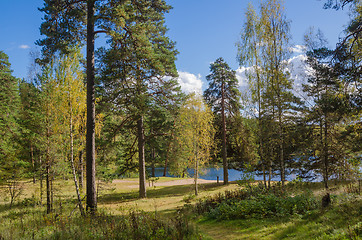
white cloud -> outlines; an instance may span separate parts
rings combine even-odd
[[[246,75],[246,71],[247,71],[251,68],[247,68],[242,66],[243,67],[238,68],[236,71],[236,77],[238,81],[240,87],[247,87],[248,85],[248,80]]]
[[[178,73],[179,75],[178,80],[182,90],[186,93],[196,92],[197,93],[202,94],[202,83],[201,76],[200,74],[196,75],[195,75],[191,73],[179,71]]]
[[[300,54],[288,60],[287,70],[290,74],[290,76],[293,81],[293,91],[295,95],[299,97],[308,102],[310,102],[309,96],[304,92],[303,91],[303,85],[307,85],[308,83],[308,79],[312,76],[313,72],[312,68],[306,63],[307,57],[306,55],[302,54]]]
[[[291,48],[291,50],[293,53],[300,54],[305,52],[306,50],[306,46],[300,45],[295,45],[295,46]]]
[[[31,47],[28,45],[20,45],[19,48],[22,49],[28,49]]]

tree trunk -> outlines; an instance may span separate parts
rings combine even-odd
[[[169,149],[167,149],[167,152],[165,162],[163,174],[163,177],[166,177],[167,173],[167,168],[169,153]]]
[[[328,170],[329,165],[328,156],[328,127],[327,118],[327,114],[325,114],[325,121],[324,126],[325,124],[324,131],[324,139],[323,154],[324,162],[323,160],[324,168],[324,182],[325,188],[327,191],[329,187],[328,186],[329,175]]]
[[[284,152],[284,140],[282,122],[282,111],[281,107],[280,96],[278,98],[278,112],[279,130],[278,128],[279,134],[279,143],[280,165],[280,169],[282,187],[284,190],[285,180],[285,171]]]
[[[269,164],[269,170],[268,185],[268,189],[270,189],[271,185],[272,171],[272,163],[270,159]]]
[[[50,196],[51,202],[51,210],[53,211],[54,195],[54,189],[53,187],[54,177],[52,173],[50,176],[51,181],[50,179],[50,188],[51,198]]]
[[[197,197],[198,193],[198,159],[197,152],[194,154],[196,155],[195,164],[194,178],[195,186],[195,194]]]
[[[52,209],[51,192],[51,186],[50,181],[51,183],[50,174],[50,144],[49,137],[50,131],[48,126],[47,133],[47,140],[46,159],[46,188],[47,206],[47,214],[51,213]]]
[[[79,153],[79,162],[78,171],[79,185],[80,191],[83,192],[84,184],[84,179],[83,175],[84,177],[83,171],[84,173],[83,154],[83,150],[80,150]]]
[[[33,184],[37,183],[36,182],[36,169],[34,157],[34,151],[32,143],[30,143],[30,148],[31,160],[32,164],[33,176]]]
[[[267,188],[266,173],[265,166],[263,162],[262,161],[262,165],[263,179],[264,187]]]
[[[72,108],[70,101],[69,100],[70,110],[70,120],[69,124],[70,136],[70,159],[73,177],[74,183],[75,185],[78,202],[80,212],[83,217],[84,215],[84,210],[82,204],[79,188],[77,180],[77,176],[74,163],[74,148],[73,133]]]
[[[40,176],[39,174],[40,186],[40,203],[42,206],[43,192],[43,172],[42,159],[40,154],[39,159],[39,170],[40,170],[39,172]]]
[[[139,161],[139,197],[142,198],[146,198],[146,183],[145,164],[145,159],[144,152],[145,142],[144,133],[143,118],[144,117],[140,116],[138,122],[137,120],[138,137],[138,141]]]
[[[170,140],[168,144],[166,156],[164,169],[163,176],[166,177],[167,173],[167,167],[169,155],[170,151],[171,145],[172,140]],[[172,139],[173,137],[173,132],[171,135]]]
[[[96,188],[95,173],[96,173],[95,168],[95,97],[94,80],[95,76],[94,47],[95,42],[94,37],[94,10],[95,0],[88,0],[87,3],[87,70],[87,121],[86,125],[87,129],[86,140],[86,167],[87,173],[86,177],[87,183],[87,209],[91,214],[95,213],[97,206]]]
[[[153,147],[151,151],[152,156],[151,175],[153,177],[155,177],[155,150]]]
[[[223,167],[223,171],[224,179],[223,184],[225,185],[229,183],[228,178],[228,165],[227,158],[226,139],[226,128],[225,109],[225,89],[224,85],[225,83],[223,81],[221,90],[222,94],[221,104],[222,124],[222,151]]]

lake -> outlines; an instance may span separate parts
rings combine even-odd
[[[218,176],[220,181],[223,181],[223,168],[205,168],[204,170],[204,174],[200,174],[199,177],[200,179],[211,180],[217,180]],[[228,169],[229,177],[229,181],[233,181],[240,180],[243,172],[238,170],[232,169]],[[164,168],[155,168],[155,176],[158,177],[162,177],[163,175]],[[291,175],[286,176],[286,181],[290,181],[296,178],[295,174],[291,174]],[[280,175],[277,175],[273,176],[272,181],[279,181],[280,179]],[[256,175],[254,176],[255,180],[263,180],[263,176],[262,175],[260,176]],[[193,176],[193,170],[189,168],[188,172],[189,176]],[[176,176],[171,175],[167,170],[166,176],[169,177],[174,177]],[[147,170],[149,174],[151,173],[151,169],[149,167]]]

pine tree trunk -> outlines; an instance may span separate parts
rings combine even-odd
[[[170,140],[168,144],[166,156],[164,169],[163,176],[166,177],[167,173],[167,167],[169,156],[169,155],[171,148],[171,144],[172,140]],[[173,136],[173,132],[171,135],[171,139],[172,139],[174,135]]]
[[[166,177],[167,173],[167,167],[169,155],[170,149],[170,142],[169,145],[167,149],[166,157],[165,162],[163,174],[163,177]]]
[[[145,144],[144,131],[143,118],[144,117],[140,116],[138,122],[137,120],[138,137],[138,141],[139,161],[139,197],[142,198],[146,198],[146,182],[145,165],[145,161],[144,150]]]
[[[223,184],[225,185],[229,183],[228,176],[228,168],[227,155],[227,151],[226,146],[227,148],[226,141],[226,128],[225,109],[225,89],[224,85],[225,83],[223,81],[221,90],[222,94],[221,105],[222,123],[222,151],[223,167],[223,171],[224,179]]]
[[[39,165],[40,170],[39,168],[40,172],[39,170],[40,176],[39,174],[40,186],[40,203],[42,206],[43,194],[43,172],[42,159],[40,155],[39,158],[39,163],[40,167]]]
[[[155,150],[153,147],[151,151],[152,156],[152,160],[151,171],[151,176],[154,177],[155,177]]]
[[[33,176],[33,184],[37,183],[36,182],[36,169],[34,157],[34,151],[33,146],[30,142],[30,148],[31,160],[32,164]]]
[[[87,3],[87,70],[87,118],[86,153],[86,168],[87,172],[86,176],[87,184],[87,209],[91,214],[95,213],[97,206],[96,187],[95,172],[95,97],[94,80],[95,74],[94,49],[95,45],[94,30],[94,16],[95,0],[88,0]]]
[[[47,206],[47,214],[51,213],[52,209],[51,192],[51,186],[50,181],[51,183],[50,172],[50,146],[49,133],[50,135],[49,125],[47,128],[47,139],[46,158],[46,188]]]

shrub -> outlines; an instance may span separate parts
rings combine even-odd
[[[309,211],[317,208],[318,206],[317,200],[313,197],[311,195],[305,194],[298,195],[293,197],[289,196],[277,196],[271,193],[272,194],[261,194],[242,200],[232,200],[224,201],[216,207],[211,209],[207,215],[209,217],[215,219],[240,219],[253,218],[276,217],[283,217],[292,215],[297,214],[303,215]]]

